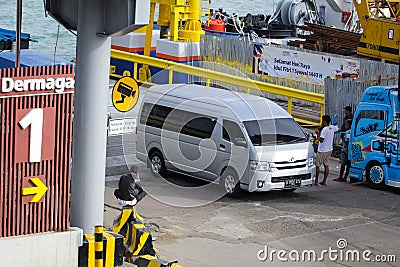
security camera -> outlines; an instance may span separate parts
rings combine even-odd
[[[115,102],[118,104],[123,103],[124,103],[125,98],[128,97],[134,97],[136,93],[136,91],[134,91],[134,88],[127,84],[122,82],[118,85],[117,92],[120,93],[121,93],[121,99]]]

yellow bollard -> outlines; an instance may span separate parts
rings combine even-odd
[[[95,267],[103,267],[103,227],[101,226],[95,226],[95,235],[94,233],[95,241]]]

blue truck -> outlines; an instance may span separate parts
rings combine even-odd
[[[371,86],[364,92],[354,115],[349,143],[349,151],[348,155],[351,162],[351,166],[349,176],[352,181],[361,181],[365,178],[369,186],[374,188],[381,189],[387,186],[400,187],[400,164],[399,141],[399,128],[400,106],[397,86]]]

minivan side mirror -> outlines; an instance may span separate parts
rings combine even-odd
[[[246,140],[245,140],[242,138],[235,138],[233,144],[237,146],[245,147],[245,148],[247,147],[247,143]]]

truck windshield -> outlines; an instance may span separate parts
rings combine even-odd
[[[280,118],[276,119],[254,120],[248,121],[244,121],[244,125],[252,143],[256,146],[279,144],[293,143],[304,142],[308,140],[305,133],[297,123],[291,118]]]

